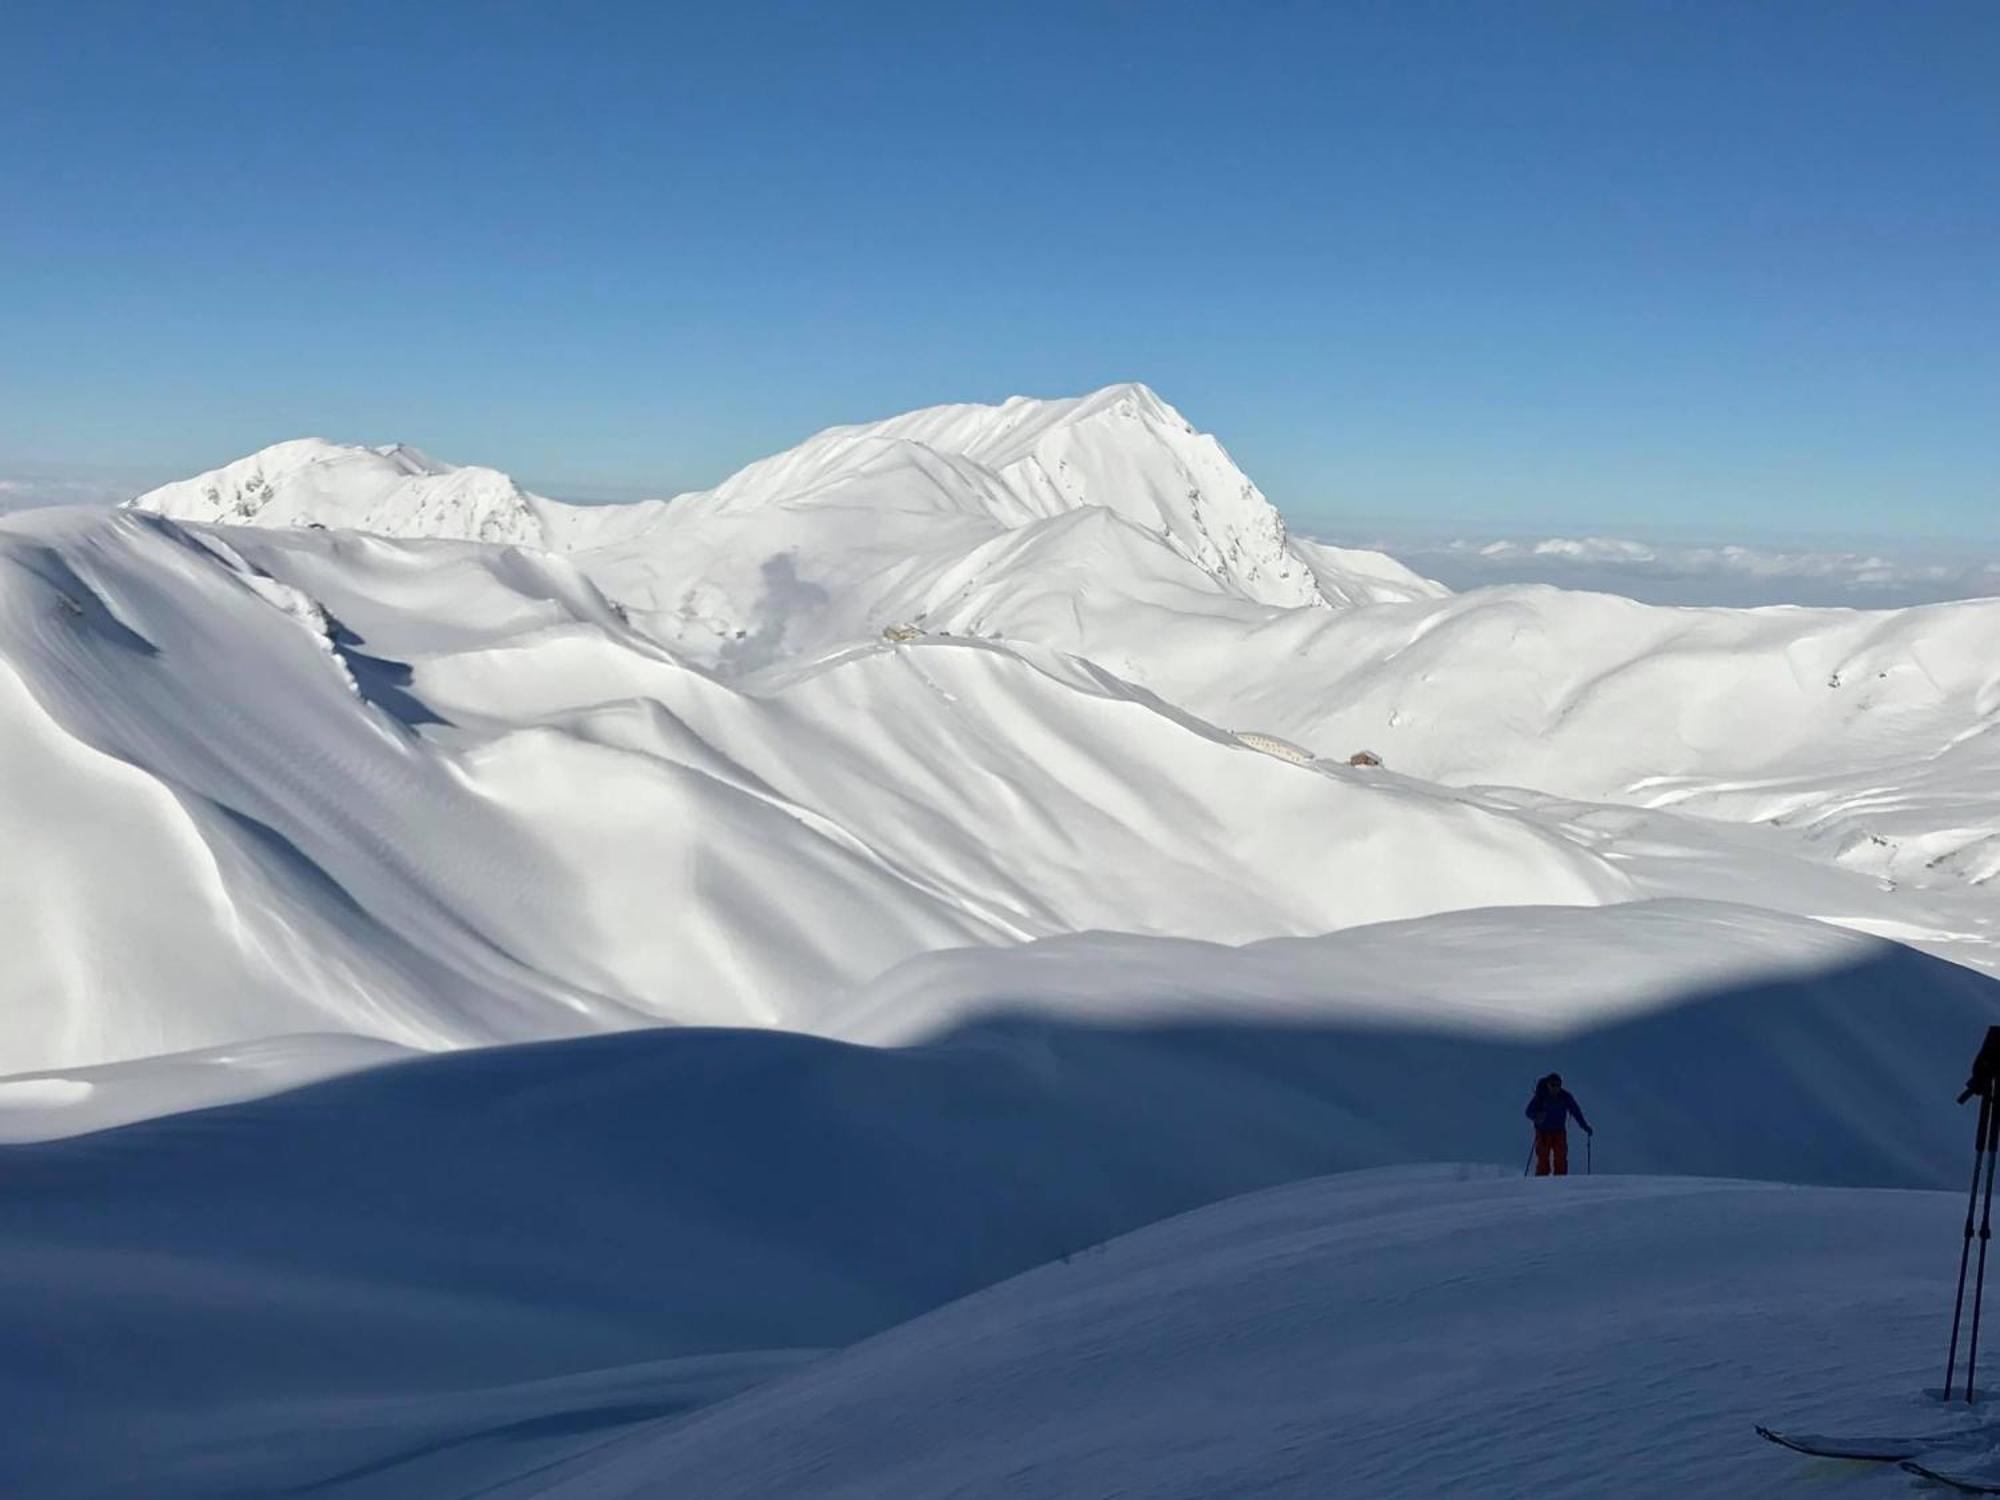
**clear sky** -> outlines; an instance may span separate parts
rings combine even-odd
[[[0,463],[194,471],[290,435],[407,442],[573,493],[662,492],[700,484],[824,425],[946,400],[1075,393],[1117,379],[1144,379],[1209,431],[1302,523],[1357,514],[1447,524],[2000,539],[2000,6],[1983,0],[1654,3],[1088,3],[341,4],[8,0],[0,10]]]

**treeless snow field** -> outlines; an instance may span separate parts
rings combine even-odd
[[[1936,1419],[1917,1392],[1941,1376],[1971,1119],[1950,1097],[2000,998],[1992,877],[2000,870],[2000,601],[1890,611],[1666,609],[1541,587],[1451,592],[1383,556],[1299,542],[1222,447],[1141,385],[1069,400],[941,407],[822,433],[703,492],[623,507],[571,507],[410,448],[288,441],[108,513],[56,508],[0,516],[0,1332],[0,1491],[46,1500],[255,1496],[1769,1495],[1907,1487],[1907,1476],[1818,1466],[1759,1443],[1750,1424],[1895,1426]],[[1599,1129],[1590,1181],[1522,1181],[1526,1091],[1558,1067]]]

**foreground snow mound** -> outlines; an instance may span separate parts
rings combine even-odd
[[[59,1499],[313,1492],[355,1500],[465,1493],[602,1443],[610,1430],[700,1405],[1025,1270],[1206,1202],[1328,1171],[1442,1160],[1501,1160],[1515,1191],[1527,1137],[1521,1109],[1533,1078],[1555,1065],[1573,1082],[1597,1128],[1598,1167],[1952,1189],[1952,1198],[1891,1197],[1882,1215],[1901,1245],[1934,1213],[1936,1281],[1950,1272],[1969,1118],[1949,1101],[1967,1047],[2000,1012],[1993,981],[1907,950],[1840,937],[1858,950],[1605,1017],[1559,1040],[1453,1029],[1323,997],[1319,1017],[1230,1019],[1226,1004],[1171,1024],[1086,1025],[1015,1015],[971,1025],[919,1047],[879,1050],[777,1032],[665,1029],[415,1059],[253,1102],[0,1153],[10,1200],[0,1259],[0,1388],[15,1418],[0,1441],[0,1491]],[[1572,1258],[1547,1226],[1549,1196],[1498,1205],[1456,1188],[1466,1214],[1431,1214],[1425,1230],[1461,1258],[1399,1255],[1407,1239],[1352,1240],[1371,1273],[1324,1267],[1307,1298],[1356,1286],[1357,1307],[1392,1311],[1408,1348],[1437,1347],[1441,1370],[1354,1381],[1416,1415],[1473,1341],[1514,1337],[1516,1319],[1564,1295],[1566,1268],[1607,1267],[1576,1316],[1600,1317],[1599,1297],[1622,1299],[1616,1335],[1557,1320],[1554,1337],[1614,1337],[1627,1358],[1672,1334],[1665,1322],[1709,1275],[1746,1351],[1758,1283],[1729,1269],[1756,1237],[1699,1210],[1665,1240],[1651,1218]],[[1776,1229],[1757,1277],[1839,1272],[1847,1223]],[[1538,1295],[1496,1304],[1497,1325],[1459,1321],[1488,1275],[1496,1296],[1532,1282]],[[1879,1289],[1862,1281],[1820,1315],[1849,1320]],[[1566,1390],[1604,1376],[1588,1361],[1561,1367]],[[1614,907],[1586,917],[1616,928],[1636,914]],[[1551,970],[1585,951],[1573,941],[1549,951]],[[1739,944],[1768,965],[1769,938]],[[1786,1391],[1785,1419],[1812,1416]],[[1310,1400],[1344,1399],[1323,1379]]]
[[[1777,1410],[1803,1421],[1939,1424],[1915,1394],[1937,1375],[1950,1301],[1958,1196],[1771,1187],[1677,1179],[1598,1179],[1548,1183],[1438,1168],[1323,1179],[1229,1202],[1142,1231],[999,1285],[723,1404],[494,1491],[510,1500],[649,1500],[654,1497],[950,1496],[1064,1500],[1124,1493],[1168,1500],[1244,1495],[1734,1497],[1822,1495],[1834,1473],[1759,1442],[1750,1425]],[[1908,1476],[1846,1469],[1842,1493],[1905,1494]]]
[[[335,1033],[273,1037],[222,1047],[167,1054],[125,1062],[0,1078],[0,1142],[11,1143],[62,1138],[190,1110],[256,1098],[409,1057],[410,1050],[360,1035]]]
[[[0,896],[28,938],[0,947],[0,986],[9,997],[0,1072],[48,1071],[294,1033],[349,1032],[420,1049],[567,1035],[661,1020],[813,1028],[838,996],[918,952],[1104,928],[1243,942],[1473,905],[1610,901],[1634,893],[1610,860],[1535,819],[1401,782],[1284,764],[1086,663],[1039,649],[962,641],[870,646],[732,684],[690,667],[637,630],[564,558],[530,551],[316,533],[208,532],[139,512],[40,511],[0,523],[0,829]]]

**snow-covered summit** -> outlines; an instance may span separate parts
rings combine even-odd
[[[935,406],[874,423],[830,428],[783,454],[750,465],[705,495],[683,497],[683,503],[729,513],[780,504],[851,503],[857,481],[900,509],[916,508],[982,518],[1011,531],[1096,506],[1152,535],[1233,591],[1261,603],[1289,608],[1323,604],[1311,566],[1292,548],[1279,513],[1213,437],[1201,432],[1145,385],[1124,382],[1072,400],[1038,400],[1016,397],[997,405],[963,403]]]
[[[525,491],[508,476],[491,468],[445,464],[404,443],[372,447],[340,445],[315,436],[275,444],[210,472],[156,488],[129,502],[130,507],[182,520],[280,527],[316,526],[358,530],[399,537],[430,537],[547,547],[550,539],[542,514],[553,503]]]
[[[638,610],[701,623],[695,634],[724,640],[757,629],[765,562],[783,555],[809,559],[819,588],[837,585],[860,616],[837,624],[872,634],[883,611],[925,612],[944,601],[897,584],[992,582],[988,544],[1013,537],[1002,552],[1010,563],[1059,555],[1067,572],[1096,571],[1112,556],[1131,575],[1099,580],[1122,594],[1152,595],[1163,580],[1261,608],[1300,608],[1442,593],[1388,559],[1370,553],[1340,560],[1290,538],[1278,512],[1218,443],[1144,385],[1126,382],[1078,398],[939,405],[876,422],[832,427],[777,455],[750,464],[710,490],[629,505],[577,507],[529,493],[499,470],[443,464],[408,446],[354,447],[312,438],[278,444],[211,472],[153,490],[130,504],[179,519],[239,525],[352,529],[400,538],[438,538],[521,545],[595,555],[596,571],[618,576]],[[750,568],[742,580],[720,575],[711,564],[724,554]],[[1039,538],[1051,529],[1064,539],[1052,548]],[[1106,539],[1099,524],[1109,524],[1126,540]]]

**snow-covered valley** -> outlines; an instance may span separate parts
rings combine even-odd
[[[821,434],[704,492],[626,506],[572,507],[412,450],[291,441],[109,511],[49,508],[0,516],[0,1115],[11,1227],[0,1238],[13,1438],[0,1441],[0,1489],[34,1496],[1780,1494],[1813,1478],[1748,1435],[1751,1420],[1831,1421],[1937,1376],[1971,1121],[1950,1099],[2000,1000],[2000,600],[1885,611],[1671,609],[1535,586],[1451,593],[1382,556],[1299,541],[1222,447],[1142,386],[1068,400],[943,407]],[[1590,1107],[1610,1181],[1520,1182],[1521,1097],[1557,1064]]]

